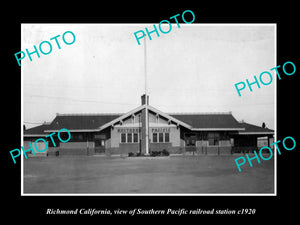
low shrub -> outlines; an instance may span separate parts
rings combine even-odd
[[[129,152],[128,155],[128,157],[133,157],[144,156],[144,154],[139,152],[135,153],[133,152]]]
[[[132,157],[136,155],[134,154],[136,153],[130,152],[128,153],[128,157]]]
[[[165,156],[169,156],[170,153],[165,149],[162,150],[162,155]]]
[[[138,156],[144,156],[144,154],[139,152],[135,155]]]
[[[157,156],[169,156],[169,152],[165,149],[161,150],[163,151],[151,151],[150,156],[156,157]]]

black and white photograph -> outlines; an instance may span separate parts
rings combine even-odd
[[[298,152],[297,147],[298,122],[297,95],[297,6],[289,2],[274,3],[238,2],[226,2],[196,2],[197,6],[184,6],[174,2],[165,5],[152,2],[123,3],[95,2],[36,3],[32,2],[7,4],[4,8],[2,38],[3,73],[2,80],[2,139],[3,193],[7,196],[3,201],[2,213],[5,220],[13,222],[20,217],[23,223],[47,222],[52,223],[72,222],[89,224],[142,221],[160,223],[165,220],[169,223],[208,223],[223,222],[272,223],[280,220],[295,221],[299,209],[294,203],[297,197]]]
[[[22,85],[22,145],[27,152],[21,159],[22,195],[276,195],[276,151],[271,143],[275,142],[276,129],[276,73],[270,69],[276,67],[276,24],[186,24],[182,19],[179,23],[149,24],[21,24],[21,49],[27,52],[21,61]],[[266,70],[273,76],[259,76]],[[264,145],[270,148],[259,151]],[[69,131],[59,133],[62,128]]]

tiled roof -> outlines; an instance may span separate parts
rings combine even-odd
[[[88,115],[88,114],[84,115],[84,114],[79,115],[73,114],[58,114],[52,122],[50,126],[49,125],[48,130],[59,130],[62,128],[66,128],[69,130],[90,130],[97,129],[101,126],[117,118],[123,114],[92,114]]]
[[[254,125],[243,122],[241,122],[240,125],[246,129],[243,131],[238,132],[241,134],[260,133],[274,133],[274,130],[268,128],[264,128]]]
[[[45,124],[25,130],[24,133],[25,136],[37,135],[41,136],[47,134],[44,130],[59,130],[63,128],[66,128],[70,130],[96,130],[103,125],[108,123],[125,114],[58,114],[53,121],[49,124]],[[204,114],[172,114],[169,115],[185,123],[190,125],[194,129],[234,129],[243,128],[246,130],[239,130],[239,134],[268,133],[274,133],[274,130],[268,128],[264,128],[254,125],[243,122],[239,123],[233,116],[231,113],[206,113]]]
[[[24,131],[24,135],[26,136],[35,135],[43,136],[49,134],[47,133],[43,132],[49,128],[49,124],[43,124],[41,125],[27,129]]]
[[[126,114],[57,114],[57,115],[50,125],[43,125],[26,130],[25,134],[43,134],[45,130],[49,132],[66,128],[69,130],[78,130],[82,131],[97,130],[102,126]],[[211,130],[216,129],[228,129],[239,130],[244,129],[239,122],[235,119],[231,113],[207,113],[203,114],[174,114],[168,115],[188,125],[193,129]]]
[[[230,128],[234,129],[235,128],[241,128],[240,124],[238,122],[233,116],[231,113],[214,113],[208,114],[210,113],[206,113],[204,114],[176,114],[170,115],[173,117],[186,123],[190,125],[194,128],[203,128],[201,129],[210,128],[219,128],[223,129]]]

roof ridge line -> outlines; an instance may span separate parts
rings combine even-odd
[[[174,112],[168,113],[166,114],[173,115],[210,115],[208,114],[215,115],[232,115],[232,111],[228,111],[230,112]]]
[[[103,115],[115,115],[119,116],[125,114],[123,113],[56,113],[56,116],[87,116],[91,115],[95,116],[100,115],[98,116]]]

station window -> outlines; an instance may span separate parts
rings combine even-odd
[[[121,143],[126,143],[126,133],[121,133]]]
[[[163,133],[159,133],[159,140],[160,144],[162,142],[164,142],[163,137],[164,136]]]
[[[83,134],[78,134],[78,140],[83,140]]]
[[[138,133],[121,133],[121,143],[138,143],[139,141],[139,137]]]
[[[100,146],[105,146],[105,141],[103,140],[100,141]]]
[[[170,141],[170,134],[168,133],[153,133],[152,136],[152,142],[155,143],[169,143]]]
[[[165,133],[165,142],[170,142],[170,134],[169,133]]]
[[[127,133],[127,143],[132,143],[132,133]]]
[[[210,146],[217,145],[219,145],[219,139],[220,139],[219,137],[219,133],[208,133],[208,141]]]

